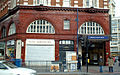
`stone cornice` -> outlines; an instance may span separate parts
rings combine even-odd
[[[91,8],[74,8],[70,7],[72,8],[68,7],[55,7],[41,6],[17,6],[11,10],[9,10],[7,14],[6,14],[2,17],[0,18],[0,22],[7,18],[8,17],[14,14],[19,10],[24,9],[22,10],[26,9],[24,10],[30,10],[43,11],[72,11],[77,12],[77,9],[78,9],[79,12],[94,13],[108,13],[109,11],[109,9],[103,9]]]
[[[45,11],[52,10],[56,11],[54,10],[59,11],[77,11],[77,8],[79,12],[83,12],[94,13],[108,13],[109,11],[109,9],[104,9],[90,8],[79,8],[65,7],[55,7],[41,6],[19,6],[20,9],[30,9],[40,11]]]

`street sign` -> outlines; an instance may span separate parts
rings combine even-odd
[[[109,40],[109,36],[88,36],[88,39],[94,39],[105,40]]]

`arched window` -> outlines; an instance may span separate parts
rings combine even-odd
[[[79,29],[78,32],[78,34],[94,34],[103,35],[104,33],[104,31],[100,25],[101,24],[99,24],[95,22],[86,22],[83,24],[82,25]]]
[[[4,26],[2,29],[1,38],[7,37],[6,36],[6,28]]]
[[[14,23],[13,22],[10,26],[9,30],[8,35],[11,35],[16,33],[16,28]]]
[[[43,20],[37,20],[33,22],[28,26],[28,27],[26,32],[29,33],[49,33],[54,34],[55,32],[55,30],[51,23],[47,22],[49,21]]]

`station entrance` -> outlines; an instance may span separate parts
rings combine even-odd
[[[102,56],[104,63],[103,61],[103,65],[105,65],[105,59],[106,61],[105,55],[106,57],[105,53],[106,55],[105,50],[105,42],[101,41],[91,41],[91,44],[88,48],[88,59],[91,61],[87,64],[92,65],[99,65],[99,57]],[[87,53],[86,48],[82,48],[82,62],[84,66],[86,63],[86,55]]]

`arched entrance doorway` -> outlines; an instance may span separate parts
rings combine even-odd
[[[89,60],[90,58],[90,60],[89,64],[92,65],[98,65],[99,63],[99,57],[102,56],[104,61],[103,64],[105,64],[106,60],[105,55],[106,57],[105,46],[105,41],[107,41],[109,39],[107,35],[107,39],[104,33],[104,31],[100,24],[96,23],[97,22],[93,22],[89,21],[91,22],[86,22],[81,25],[78,31],[79,35],[79,47],[78,52],[79,56],[81,53],[82,57],[82,64],[85,65],[86,63],[86,58],[87,56]],[[86,45],[82,45],[82,43],[86,43]],[[94,38],[88,38],[92,36]],[[87,39],[87,43],[85,42]],[[87,38],[85,37],[86,35],[87,37]],[[81,38],[82,36],[83,40]]]

